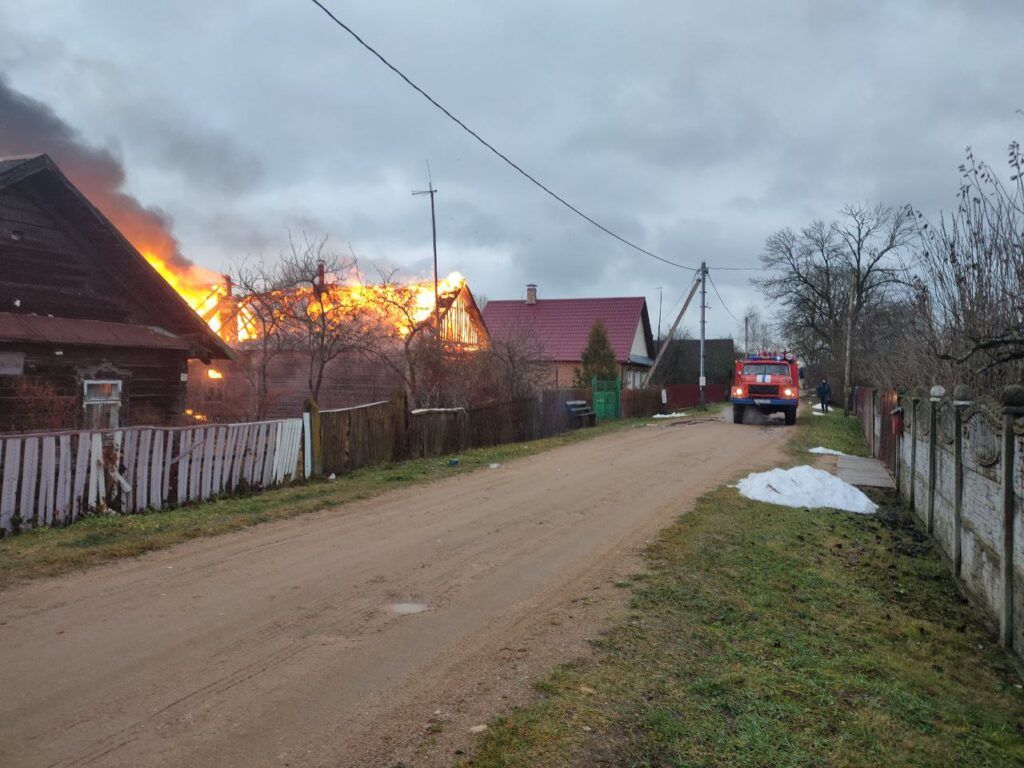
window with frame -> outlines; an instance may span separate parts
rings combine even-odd
[[[122,381],[110,379],[97,379],[83,381],[83,409],[84,413],[83,426],[88,429],[112,429],[119,427],[119,412],[121,404],[122,386]]]

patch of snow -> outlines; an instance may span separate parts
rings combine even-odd
[[[812,411],[812,415],[817,416],[823,416],[827,415],[819,410],[816,409]]]
[[[808,453],[817,454],[838,456],[842,456],[847,455],[840,451],[820,446],[809,449]]]
[[[656,414],[651,417],[657,419],[665,419],[686,417],[689,414],[686,412],[676,412],[669,414]]]
[[[755,500],[784,506],[817,508],[826,507],[862,514],[874,514],[878,507],[861,491],[830,473],[808,466],[799,466],[788,469],[777,468],[767,472],[750,474],[736,485],[742,496]]]

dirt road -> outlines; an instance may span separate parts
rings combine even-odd
[[[637,428],[554,450],[502,466],[234,534],[192,542],[138,559],[25,585],[0,594],[0,766],[336,766],[443,765],[472,740],[468,730],[528,695],[528,683],[556,663],[578,656],[624,598],[611,581],[635,566],[635,551],[702,493],[747,469],[771,464],[787,430],[714,423]]]

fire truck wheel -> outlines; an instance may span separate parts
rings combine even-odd
[[[793,425],[796,423],[797,415],[797,409],[794,407],[785,409],[785,421],[786,425]]]
[[[733,423],[738,424],[743,424],[744,406],[740,405],[733,405]]]

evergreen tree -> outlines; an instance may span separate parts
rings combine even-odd
[[[589,387],[594,376],[601,380],[613,380],[619,377],[619,368],[613,351],[609,342],[606,329],[603,323],[599,318],[593,325],[590,330],[587,344],[581,356],[581,367],[576,370],[576,379],[575,386],[580,387]]]

